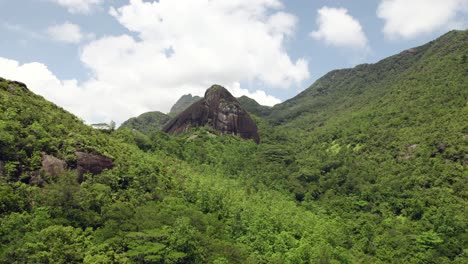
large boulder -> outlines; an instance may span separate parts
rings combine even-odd
[[[47,153],[42,153],[41,170],[37,170],[30,173],[29,184],[32,185],[42,187],[47,181],[46,175],[50,176],[55,177],[62,175],[66,173],[68,167],[66,162],[51,155],[45,154]]]
[[[67,169],[67,164],[66,162],[55,157],[50,155],[44,154],[42,156],[42,163],[41,161],[42,168],[46,174],[47,174],[54,177],[61,175],[65,173]]]
[[[193,127],[199,127],[207,125],[211,126],[217,130],[224,134],[231,134],[239,136],[246,139],[252,139],[258,144],[260,140],[256,124],[246,111],[243,109],[237,99],[228,92],[224,87],[218,85],[214,85],[207,90],[203,99],[196,102],[174,118],[162,130],[170,134],[177,135],[186,131]]]
[[[112,159],[98,154],[93,154],[82,152],[76,152],[77,162],[77,167],[78,179],[80,182],[84,179],[82,178],[84,174],[89,173],[95,175],[100,173],[106,169],[112,169],[114,166]]]

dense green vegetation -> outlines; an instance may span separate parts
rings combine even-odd
[[[166,124],[171,120],[170,116],[160,112],[156,111],[154,112],[150,112],[144,113],[137,117],[131,118],[123,123],[118,129],[134,129],[142,133],[147,135],[155,131],[161,131],[165,124]]]
[[[468,91],[468,31],[450,33],[427,45],[404,52],[373,65],[362,65],[353,69],[336,71],[325,76],[297,97],[275,107],[266,119],[256,118],[262,138],[261,144],[218,133],[207,127],[196,129],[177,138],[156,131],[147,135],[128,129],[120,129],[111,133],[94,130],[69,113],[33,94],[20,84],[0,79],[0,263],[405,263],[466,263],[468,246],[467,220]],[[112,157],[117,166],[98,175],[86,175],[84,181],[78,182],[73,170],[76,150]],[[67,162],[71,171],[57,177],[45,174],[41,166],[41,153],[47,153]],[[38,175],[45,180],[41,187],[30,183]]]
[[[253,99],[246,96],[242,96],[238,98],[237,99],[242,107],[248,112],[260,117],[265,117],[269,115],[271,111],[271,107],[261,105],[256,101]]]

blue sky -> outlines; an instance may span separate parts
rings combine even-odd
[[[335,69],[352,67],[361,63],[373,63],[406,49],[423,44],[452,29],[463,29],[467,28],[468,0],[214,0],[162,0],[158,1],[126,0],[0,0],[0,76],[25,82],[31,90],[67,109],[88,122],[115,121],[120,122],[147,111],[158,110],[166,113],[172,104],[182,95],[188,93],[201,95],[210,84],[216,83],[226,86],[236,97],[245,94],[264,104],[272,105],[292,97],[329,71]]]

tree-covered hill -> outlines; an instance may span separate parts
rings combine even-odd
[[[164,126],[171,120],[171,116],[165,114],[158,111],[153,111],[155,112],[150,112],[144,113],[137,117],[131,118],[123,123],[119,128],[120,129],[128,128],[129,129],[134,129],[144,134],[149,134],[155,131],[161,131]]]
[[[255,167],[268,162],[265,150],[253,142],[227,135],[222,136],[215,131],[201,128],[179,137],[171,137],[158,131],[148,136],[134,131],[123,129],[111,133],[93,129],[59,107],[30,92],[23,84],[1,79],[0,146],[0,263],[276,263],[310,261],[317,259],[352,259],[351,254],[345,251],[343,242],[336,238],[342,233],[343,224],[339,218],[320,211],[310,212],[296,204],[295,200],[279,185],[275,189],[264,185],[269,180],[262,177],[278,170],[278,165]],[[78,151],[111,157],[115,167],[94,175],[86,174],[79,178],[75,166]],[[67,170],[57,175],[51,175],[42,167],[46,156],[67,163]],[[39,175],[42,180],[40,184],[30,179]],[[319,243],[313,242],[319,238],[324,240]]]
[[[330,117],[334,118],[340,115],[367,109],[380,110],[390,105],[403,105],[407,108],[415,107],[444,102],[442,98],[434,102],[428,101],[432,95],[440,95],[449,98],[460,98],[450,92],[464,93],[466,89],[468,65],[467,51],[468,31],[451,31],[438,39],[419,47],[409,49],[374,64],[363,64],[351,69],[334,70],[322,77],[307,89],[295,97],[283,103],[274,106],[269,119],[275,124],[287,123],[291,126],[306,128],[317,127]]]
[[[468,88],[468,31],[453,31],[424,46],[409,50],[374,64],[329,73],[295,98],[274,107],[266,119],[256,118],[262,144],[229,135],[222,135],[207,126],[174,137],[157,131],[145,134],[129,129],[120,129],[113,132],[94,130],[69,113],[29,91],[23,84],[0,79],[0,263],[467,263],[467,224]],[[78,157],[83,153],[110,158],[114,166],[99,173],[78,175]],[[44,164],[51,160],[68,166],[59,173],[50,175]]]
[[[242,96],[238,98],[237,99],[243,108],[248,111],[248,112],[260,117],[265,117],[269,115],[271,111],[271,107],[267,106],[260,105],[258,102],[253,99],[246,96]]]
[[[462,256],[466,261],[467,231],[468,136],[468,31],[453,31],[423,46],[408,50],[372,65],[361,65],[351,69],[333,71],[323,77],[298,96],[282,104],[275,106],[269,118],[285,136],[284,140],[293,151],[294,162],[290,166],[291,171],[286,181],[290,189],[303,205],[317,203],[356,224],[351,237],[361,237],[359,242],[353,245],[386,263],[395,262],[399,258],[401,263],[444,263]]]

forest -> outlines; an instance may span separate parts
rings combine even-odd
[[[325,263],[467,263],[468,259],[468,188],[468,31],[452,31],[427,44],[406,51],[375,63],[329,72],[297,96],[272,108],[259,107],[245,98],[257,111],[250,113],[257,124],[261,140],[260,144],[231,135],[223,135],[209,126],[195,128],[179,136],[172,136],[157,130],[143,131],[127,128],[109,131],[93,129],[75,116],[30,91],[21,83],[0,78],[0,263]],[[99,173],[86,173],[77,178],[77,151],[110,157],[114,166]],[[42,167],[45,154],[63,161],[67,169],[56,177],[46,173]]]

